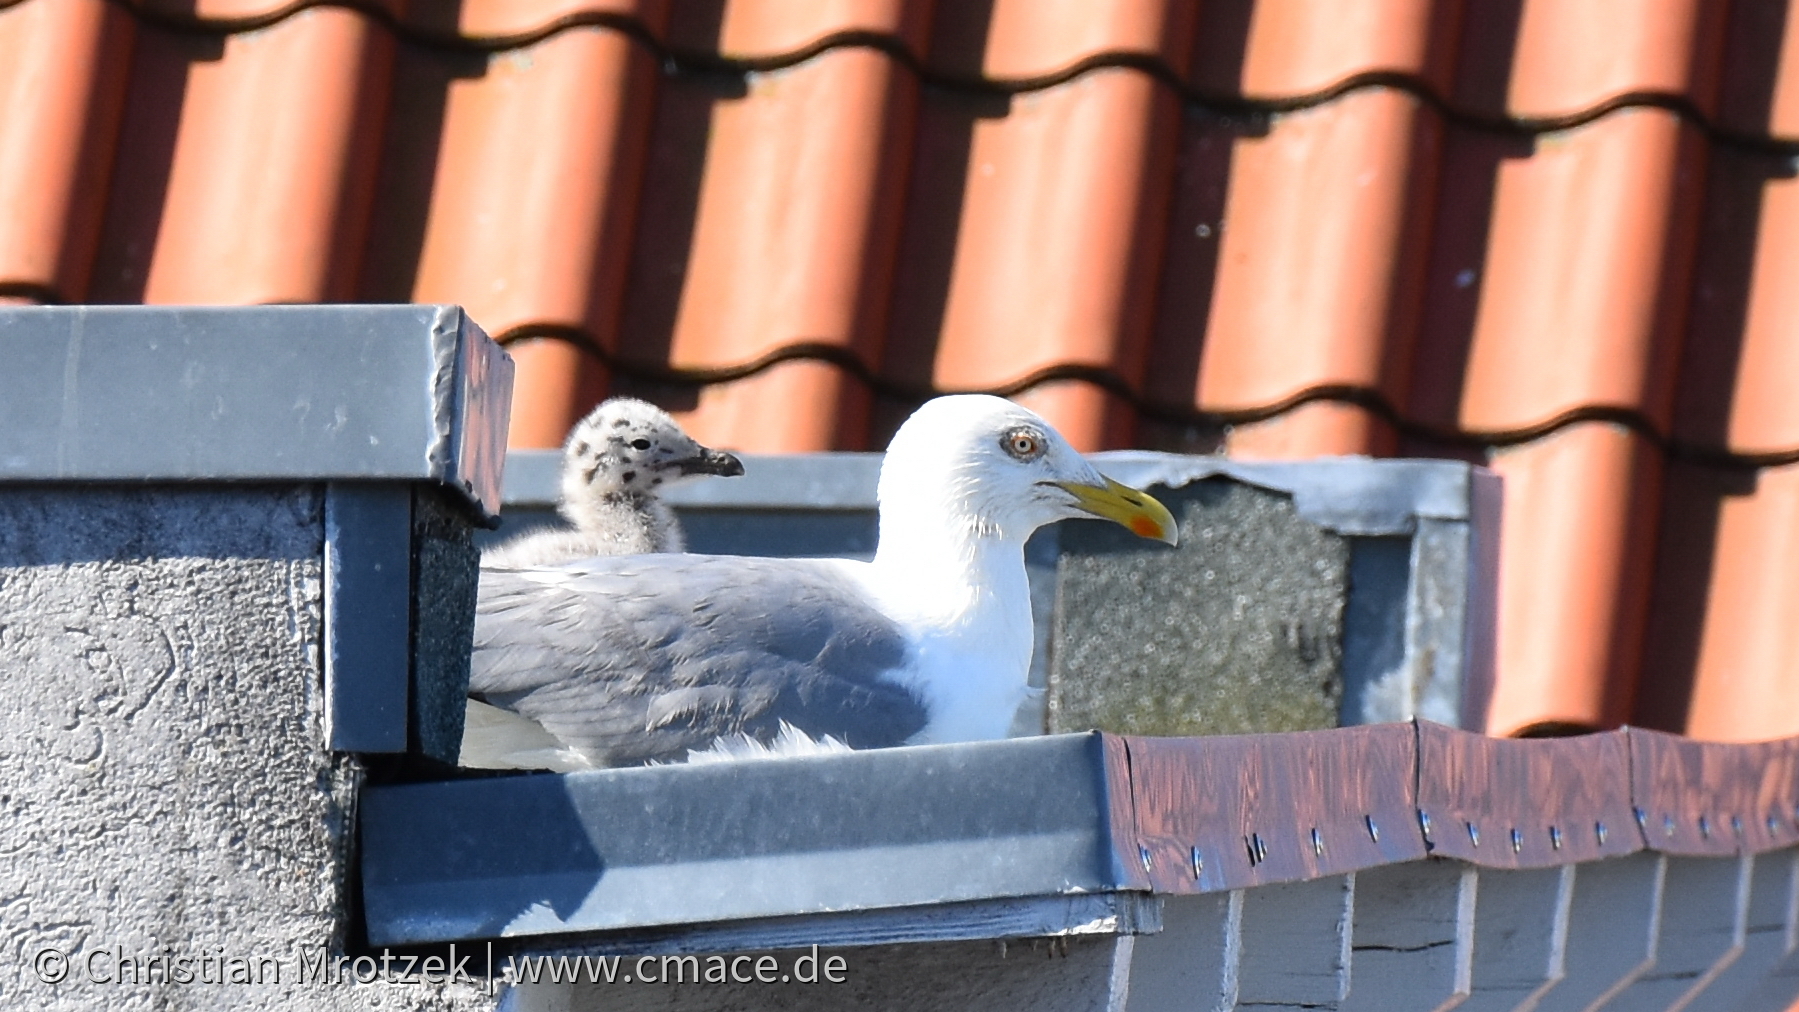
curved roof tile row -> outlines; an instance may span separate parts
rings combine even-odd
[[[1459,123],[1508,132],[1567,129],[1622,107],[1653,106],[1677,111],[1725,142],[1786,150],[1799,142],[1799,91],[1788,85],[1772,96],[1740,81],[1772,66],[1789,45],[1777,3],[1758,2],[1725,15],[1718,4],[1596,0],[1575,6],[1513,1],[1465,5],[1454,0],[1378,0],[1347,9],[1317,0],[1232,0],[1200,6],[1192,0],[1026,3],[991,0],[939,8],[932,0],[833,0],[827,3],[728,4],[725,0],[557,0],[418,3],[405,0],[107,0],[145,23],[175,31],[219,36],[257,31],[318,10],[353,11],[408,44],[462,55],[524,48],[566,31],[597,27],[623,34],[673,70],[737,74],[784,69],[836,48],[884,52],[933,86],[1001,94],[1043,89],[1103,67],[1131,67],[1154,77],[1190,103],[1224,113],[1280,112],[1331,101],[1347,91],[1371,87],[1406,89]],[[1569,39],[1605,41],[1586,52],[1569,52]],[[1726,53],[1735,58],[1720,78],[1718,64]],[[0,0],[0,11],[29,1]]]
[[[879,446],[914,401],[937,389],[1000,389],[1045,412],[1083,448],[1143,445],[1267,457],[1350,453],[1447,455],[1486,461],[1507,476],[1495,730],[1638,722],[1736,740],[1799,732],[1799,661],[1785,617],[1799,581],[1799,321],[1786,281],[1799,257],[1799,20],[1782,1],[1377,0],[1346,12],[1330,0],[1000,0],[934,5],[923,0],[357,3],[23,1],[0,8],[0,298],[28,301],[255,303],[346,300],[457,302],[511,346],[519,364],[513,443],[547,447],[608,391],[645,393],[676,409],[701,439],[766,452]]]

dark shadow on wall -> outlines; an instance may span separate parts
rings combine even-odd
[[[1690,303],[1682,319],[1687,328],[1674,402],[1674,436],[1683,446],[1717,449],[1728,447],[1730,419],[1749,315],[1766,192],[1774,180],[1794,177],[1792,160],[1714,146],[1710,154]],[[1680,734],[1686,727],[1708,613],[1722,507],[1728,498],[1755,494],[1758,472],[1678,456],[1667,468],[1641,673],[1631,722]],[[1753,133],[1766,132],[1773,103],[1786,24],[1793,13],[1787,0],[1762,0],[1734,5],[1725,43],[1718,116],[1723,125]]]

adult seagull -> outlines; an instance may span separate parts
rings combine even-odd
[[[879,543],[874,561],[656,555],[584,559],[548,567],[483,572],[476,623],[470,694],[519,717],[500,729],[471,727],[463,764],[562,770],[680,760],[725,738],[771,743],[794,729],[815,740],[828,736],[856,748],[1003,738],[1026,692],[1033,628],[1022,548],[1034,529],[1062,518],[1097,516],[1118,522],[1139,535],[1175,544],[1176,524],[1155,499],[1102,476],[1037,414],[998,397],[959,394],[929,401],[902,425],[888,448],[879,480]]]

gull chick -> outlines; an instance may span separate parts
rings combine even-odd
[[[1026,691],[1033,623],[1022,548],[1035,528],[1067,517],[1102,517],[1145,537],[1175,543],[1176,521],[1156,499],[1104,477],[1039,416],[999,397],[963,394],[929,401],[899,429],[884,459],[878,486],[879,540],[874,561],[681,555],[586,558],[548,567],[486,571],[480,584],[470,688],[496,707],[528,719],[539,737],[517,743],[513,765],[565,769],[676,761],[722,741],[742,751],[752,742],[775,748],[794,733],[858,748],[1003,738]]]
[[[642,400],[615,397],[599,405],[573,428],[564,446],[559,511],[575,529],[536,532],[508,541],[483,554],[483,568],[512,568],[551,565],[583,557],[684,551],[684,539],[677,519],[660,495],[670,485],[701,475],[741,476],[744,465],[731,453],[706,448],[691,438],[666,412]]]

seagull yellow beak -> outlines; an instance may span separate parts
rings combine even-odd
[[[1176,521],[1168,509],[1151,496],[1102,476],[1104,487],[1072,482],[1052,482],[1075,497],[1077,508],[1098,517],[1114,521],[1141,537],[1158,540],[1171,545],[1177,544],[1178,534]]]

